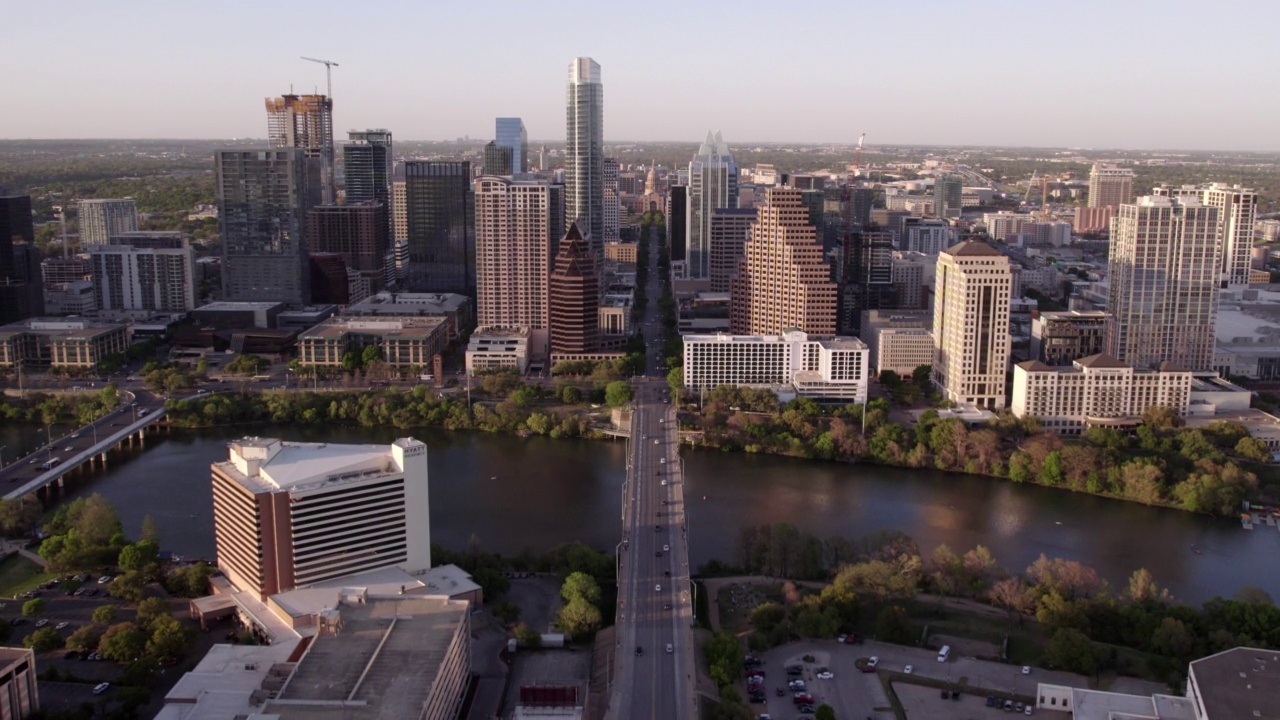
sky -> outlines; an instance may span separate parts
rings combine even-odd
[[[1003,2],[945,0],[671,1],[423,0],[400,2],[306,0],[5,0],[1,27],[0,138],[205,138],[266,137],[264,97],[325,90],[325,68],[299,56],[332,59],[336,130],[384,126],[405,141],[493,137],[495,116],[522,116],[532,140],[564,140],[564,90],[571,58],[587,54],[603,66],[606,141],[700,141],[709,129],[720,129],[731,146],[762,142],[853,142],[865,131],[868,144],[917,144],[1280,151],[1280,52],[1273,36],[1280,24],[1280,3],[1274,0]]]

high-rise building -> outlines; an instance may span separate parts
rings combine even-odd
[[[576,223],[572,223],[561,241],[549,281],[550,325],[550,349],[552,354],[582,354],[597,351],[600,339],[598,305],[600,281],[590,249]]]
[[[837,332],[842,335],[861,336],[861,322],[864,311],[893,308],[897,306],[893,277],[893,235],[874,227],[853,226],[845,232],[839,250],[839,260],[835,268],[835,277],[838,288]]]
[[[963,181],[959,176],[943,175],[936,178],[934,189],[934,207],[935,215],[940,218],[955,218],[960,216],[962,208]]]
[[[268,116],[268,138],[271,148],[295,148],[303,150],[306,158],[313,164],[320,180],[317,199],[312,204],[335,202],[336,194],[334,175],[332,99],[324,95],[296,95],[290,94],[275,98],[266,98],[265,105]]]
[[[868,226],[872,221],[871,214],[874,196],[874,192],[871,188],[863,187],[848,188],[848,201],[845,209],[846,221],[855,225]]]
[[[398,439],[388,446],[298,443],[271,438],[246,438],[228,445],[228,460],[211,464],[217,568],[240,590],[256,594],[261,599],[294,588],[380,568],[397,567],[413,575],[431,569],[427,448],[422,442],[409,438]]]
[[[834,335],[836,330],[837,291],[814,227],[808,223],[808,210],[803,203],[801,190],[775,187],[766,189],[764,201],[757,209],[757,217],[745,246],[739,268],[731,283],[730,329],[734,335],[778,335],[793,329],[813,335]]]
[[[139,230],[138,215],[135,201],[131,199],[87,199],[78,202],[77,209],[81,248],[87,248],[91,246],[106,244],[112,238],[124,233]]]
[[[323,205],[312,208],[307,215],[309,249],[312,255],[331,253],[339,255],[346,266],[368,278],[374,291],[379,291],[383,285],[386,257],[390,244],[386,207],[375,199],[362,202],[339,205]]]
[[[539,171],[544,173],[549,171],[549,153],[546,145],[541,145],[539,151]]]
[[[666,237],[671,262],[684,262],[687,258],[687,207],[687,185],[677,184],[670,187],[666,209]]]
[[[794,329],[778,335],[686,335],[682,337],[684,353],[684,387],[693,392],[703,394],[722,385],[772,388],[789,384],[798,395],[820,400],[853,403],[866,403],[869,377],[867,345],[856,337],[813,337]]]
[[[356,204],[375,201],[390,209],[392,205],[391,186],[394,169],[394,162],[392,133],[385,129],[370,129],[362,131],[348,131],[349,141],[343,148],[343,163],[345,178],[345,203]]]
[[[1030,358],[1050,366],[1068,366],[1078,360],[1102,353],[1105,345],[1106,329],[1108,314],[1102,311],[1043,311],[1031,320]]]
[[[405,289],[411,292],[456,293],[475,297],[475,221],[471,163],[467,161],[425,161],[411,160],[405,162],[407,230],[410,254],[410,265]]]
[[[758,214],[753,208],[716,208],[712,213],[709,240],[710,266],[710,288],[712,292],[730,292],[732,277],[737,271],[752,226]]]
[[[936,255],[952,245],[955,237],[954,230],[945,220],[908,217],[902,219],[901,230],[898,246],[901,251],[917,252],[927,255]]]
[[[501,117],[495,119],[495,141],[498,146],[510,149],[512,158],[511,166],[512,170],[510,174],[529,174],[529,149],[526,129],[521,118],[515,117]]]
[[[406,201],[406,182],[404,176],[404,167],[402,163],[397,165],[393,174],[392,187],[392,202],[391,206],[392,220],[392,240],[398,240],[408,239],[408,227]]]
[[[348,275],[349,268],[341,255],[334,253],[312,253],[309,258],[310,281],[312,293],[312,301],[317,304],[329,304],[345,306],[358,301],[351,298],[351,285]]]
[[[1222,251],[1219,208],[1202,205],[1197,199],[1149,196],[1119,206],[1112,224],[1109,263],[1108,311],[1112,314],[1107,329],[1106,352],[1120,362],[1139,368],[1156,368],[1166,361],[1192,371],[1212,370]]]
[[[96,245],[89,249],[97,309],[104,310],[163,312],[190,312],[198,306],[195,255],[188,238],[176,231],[128,232],[111,237],[109,244]]]
[[[476,312],[478,326],[524,327],[529,329],[530,352],[537,357],[547,357],[549,346],[550,311],[549,284],[557,245],[564,234],[564,187],[541,180],[518,180],[486,176],[477,179],[475,187],[476,229]]]
[[[1006,378],[1010,346],[1009,323],[1012,271],[1009,258],[987,244],[979,241],[964,241],[946,250],[938,256],[933,321],[934,352],[933,381],[949,401],[997,410],[1006,406]]]
[[[1213,183],[1200,185],[1187,185],[1176,188],[1170,187],[1157,187],[1152,190],[1152,195],[1185,199],[1195,199],[1204,205],[1218,209],[1220,226],[1220,244],[1222,248],[1222,270],[1221,279],[1224,285],[1231,287],[1248,286],[1251,256],[1254,245],[1254,231],[1258,199],[1255,190],[1234,185]]]
[[[0,196],[0,324],[6,324],[43,314],[44,310],[39,254],[34,245],[34,231],[30,196]]]
[[[739,168],[721,134],[708,132],[706,138],[689,164],[689,182],[687,194],[687,226],[688,235],[686,263],[686,275],[692,279],[708,279],[711,275],[711,252],[710,248],[711,226],[714,211],[719,208],[736,208],[738,204],[738,180]]]
[[[1127,168],[1121,168],[1111,164],[1095,163],[1092,167],[1089,183],[1089,192],[1087,202],[1089,208],[1115,207],[1132,201],[1134,172]]]
[[[570,64],[566,104],[566,140],[565,161],[566,223],[577,223],[598,263],[602,253],[604,233],[604,194],[603,91],[600,65],[589,57],[578,57]]]
[[[219,211],[219,227],[222,240],[222,299],[228,301],[272,301],[306,305],[310,300],[306,215],[315,197],[311,187],[315,178],[301,149],[259,149],[217,151],[215,168]]]
[[[603,212],[604,242],[613,242],[618,240],[620,236],[621,214],[621,202],[619,191],[620,170],[618,161],[613,158],[605,158],[602,166],[604,179]]]
[[[499,145],[496,141],[491,141],[484,146],[483,156],[482,174],[486,176],[513,176],[513,161],[514,155],[511,148]]]

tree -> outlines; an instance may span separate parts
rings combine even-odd
[[[588,636],[600,627],[602,623],[602,619],[599,609],[582,598],[576,597],[564,605],[558,613],[556,623],[558,627],[573,638],[582,638]]]
[[[576,404],[582,402],[582,393],[575,385],[567,384],[561,387],[560,394],[561,401],[566,404]]]
[[[118,559],[118,564],[123,571],[142,571],[158,561],[159,548],[155,541],[149,540],[141,540],[136,543],[128,545],[122,548]]]
[[[520,623],[513,631],[519,645],[524,647],[537,649],[541,644],[541,634],[530,628],[524,623]]]
[[[1097,657],[1090,639],[1080,631],[1069,628],[1063,628],[1055,631],[1046,646],[1045,657],[1048,662],[1055,667],[1085,675],[1093,675],[1097,669]]]
[[[1239,440],[1234,449],[1236,453],[1245,458],[1251,460],[1258,462],[1266,462],[1270,461],[1272,454],[1264,443],[1252,437],[1244,437]]]
[[[77,629],[67,638],[66,643],[67,647],[74,650],[83,651],[91,651],[97,648],[101,639],[103,626],[96,623],[85,625]]]
[[[605,392],[606,403],[612,407],[620,407],[630,402],[633,396],[633,390],[628,382],[620,380],[610,382],[606,387]]]
[[[22,615],[25,617],[36,617],[42,614],[45,610],[45,603],[43,599],[39,598],[35,598],[25,602],[22,607]]]
[[[988,598],[994,605],[1004,608],[1011,616],[1028,612],[1032,604],[1032,597],[1021,578],[1015,576],[1002,579],[995,583],[987,593]]]
[[[1130,601],[1137,603],[1143,603],[1154,600],[1168,601],[1168,593],[1158,587],[1150,571],[1145,568],[1140,568],[1131,575],[1128,584],[1127,596]]]
[[[683,390],[684,382],[684,372],[682,367],[674,367],[667,373],[667,382],[673,398],[679,398]]]
[[[116,577],[108,586],[109,595],[131,602],[139,602],[145,595],[145,580],[140,571],[130,571]]]
[[[92,621],[101,625],[108,626],[114,623],[117,617],[117,607],[111,604],[107,604],[95,608],[92,614]]]
[[[38,629],[23,639],[23,646],[35,650],[37,653],[49,651],[63,646],[63,639],[61,635],[55,628],[46,626]]]
[[[82,540],[88,545],[108,545],[112,537],[121,531],[121,523],[113,507],[101,494],[93,493],[85,502],[76,514],[73,525]]]
[[[1142,425],[1149,427],[1155,430],[1170,430],[1183,426],[1183,421],[1176,411],[1169,407],[1152,405],[1145,409],[1141,416]]]
[[[139,604],[134,623],[141,629],[150,632],[154,631],[154,624],[159,618],[172,616],[168,603],[163,598],[155,597],[143,599]]]
[[[179,660],[186,654],[192,639],[190,632],[177,620],[169,615],[163,615],[155,618],[152,623],[150,637],[146,643],[146,653],[162,662],[173,662]]]
[[[815,711],[814,720],[836,720],[836,715],[833,707],[825,703],[818,706]]]
[[[891,643],[906,644],[912,641],[912,632],[907,611],[903,607],[896,605],[886,607],[878,614],[875,627],[877,639]]]
[[[1046,485],[1055,486],[1061,484],[1064,479],[1064,475],[1062,467],[1062,457],[1060,451],[1054,450],[1047,455],[1042,465],[1039,477],[1040,482]]]
[[[146,648],[147,637],[133,622],[122,622],[111,626],[103,633],[99,646],[101,653],[106,659],[119,662],[130,662],[141,657]]]
[[[567,603],[576,599],[580,599],[598,607],[601,597],[601,590],[595,579],[586,573],[580,571],[571,573],[566,577],[561,589],[561,597]]]
[[[160,537],[158,528],[154,519],[149,513],[143,517],[140,534],[140,541],[149,541],[158,545]]]
[[[510,626],[517,622],[520,616],[520,610],[519,606],[509,601],[503,600],[492,606],[492,614],[506,625]]]
[[[1155,652],[1168,656],[1181,659],[1190,657],[1195,648],[1195,638],[1193,632],[1179,619],[1172,617],[1165,617],[1158,628],[1154,632],[1151,639],[1151,647]]]
[[[743,666],[743,654],[738,638],[731,633],[720,631],[712,634],[705,643],[703,654],[707,661],[710,675],[720,689],[732,685],[742,676]]]

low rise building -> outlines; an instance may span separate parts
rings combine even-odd
[[[875,310],[863,312],[862,329],[862,340],[868,345],[870,365],[877,374],[889,371],[909,377],[917,367],[931,365],[933,361],[934,345],[931,331],[932,315],[926,311]]]
[[[102,322],[79,318],[33,318],[0,327],[0,367],[28,366],[91,369],[108,356],[123,354],[128,348],[129,340],[128,325],[124,323]]]
[[[276,329],[276,317],[285,309],[285,303],[268,301],[250,302],[217,301],[197,308],[192,314],[200,324],[220,329],[234,329],[249,328]]]
[[[18,720],[28,717],[40,709],[35,656],[33,649],[13,647],[0,647],[0,717]]]
[[[1098,354],[1103,351],[1108,313],[1101,311],[1048,311],[1038,313],[1031,321],[1030,357],[1050,366],[1069,366],[1076,360]]]
[[[332,317],[300,334],[297,342],[299,363],[306,365],[340,367],[347,352],[362,352],[367,346],[380,347],[383,361],[393,367],[428,367],[436,354],[444,351],[451,339],[450,332],[452,326],[447,317],[435,315],[426,316]]]
[[[498,369],[513,370],[522,376],[528,368],[530,353],[529,341],[530,335],[529,328],[517,327],[482,326],[471,334],[465,356],[466,372],[472,374]]]
[[[471,298],[464,295],[444,293],[379,292],[343,309],[343,315],[348,317],[367,316],[392,316],[401,317],[410,316],[429,317],[436,316],[445,318],[449,342],[458,337],[462,331],[473,327],[475,323],[474,305]]]
[[[82,315],[92,313],[98,309],[95,289],[92,281],[82,280],[55,284],[46,284],[44,290],[45,314],[52,316],[71,315]]]
[[[612,241],[604,243],[605,260],[614,263],[636,264],[637,260],[638,244],[633,242]]]
[[[1099,354],[1076,360],[1072,367],[1053,367],[1034,359],[1015,365],[1011,410],[1018,417],[1035,417],[1045,429],[1063,434],[1078,434],[1090,426],[1128,427],[1139,424],[1142,413],[1150,407],[1168,407],[1181,416],[1187,415],[1191,399],[1192,373],[1165,363],[1158,370],[1136,369],[1105,354]]]
[[[705,392],[722,385],[760,387],[796,393],[813,399],[857,403],[866,402],[868,382],[868,352],[866,344],[857,338],[841,337],[820,339],[795,330],[778,335],[748,336],[722,335],[684,335],[684,387],[692,391]]]

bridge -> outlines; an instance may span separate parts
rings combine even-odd
[[[83,465],[98,462],[105,466],[108,452],[115,447],[144,441],[146,428],[164,418],[165,414],[164,400],[148,393],[137,393],[133,402],[122,404],[113,411],[89,424],[57,440],[49,439],[46,445],[0,469],[0,489],[4,489],[3,499],[18,499],[52,485],[62,487],[66,475]],[[57,464],[49,464],[56,459]]]

